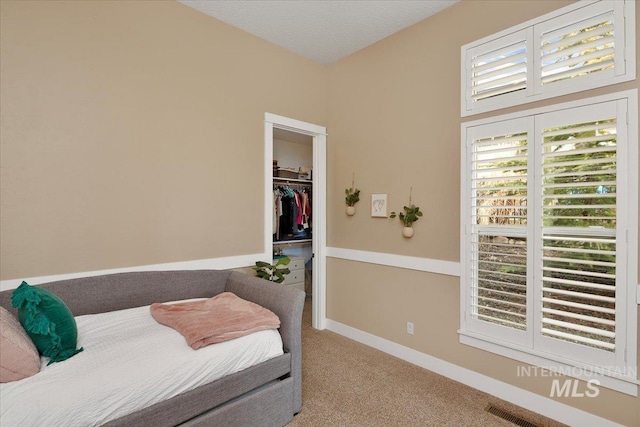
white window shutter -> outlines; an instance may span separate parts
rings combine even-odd
[[[616,344],[618,315],[624,320],[624,307],[617,307],[617,291],[625,288],[626,266],[624,256],[619,256],[617,227],[625,220],[618,213],[618,119],[620,115],[616,101],[540,115],[537,119],[541,136],[539,143],[540,153],[539,225],[541,240],[535,264],[541,269],[536,272],[536,280],[541,292],[536,330],[541,350],[563,355],[587,363],[614,366],[619,349]]]
[[[522,92],[526,92],[527,88],[531,87],[531,79],[529,71],[530,53],[528,49],[530,42],[529,30],[523,30],[500,38],[468,50],[466,60],[467,67],[465,79],[467,83],[466,92],[467,109],[471,110],[481,106],[496,104],[515,97],[523,97]]]
[[[470,285],[468,296],[468,325],[471,330],[500,339],[507,337],[521,344],[525,344],[528,326],[528,314],[531,298],[527,288],[529,277],[529,265],[527,230],[528,224],[528,206],[529,128],[527,122],[515,120],[500,128],[479,126],[468,131],[467,150],[469,169],[466,185],[470,200],[467,219],[471,230],[468,236],[468,270]]]
[[[628,81],[635,79],[635,49],[636,37],[634,0],[601,0],[596,2],[580,1],[548,14],[466,45],[462,46],[461,116],[465,116],[541,100]]]
[[[552,92],[569,85],[574,89],[588,83],[592,85],[596,82],[608,83],[613,77],[624,73],[624,21],[621,7],[615,8],[615,3],[611,1],[602,1],[544,22],[535,26],[534,35],[537,44],[539,65],[535,70],[536,93]]]

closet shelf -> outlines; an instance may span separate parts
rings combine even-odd
[[[293,239],[291,240],[273,241],[273,245],[289,245],[289,246],[297,244],[308,244],[312,243],[312,239]]]
[[[287,178],[273,177],[273,182],[285,183],[292,182],[301,183],[312,184],[313,182],[312,180],[298,179],[291,178]]]

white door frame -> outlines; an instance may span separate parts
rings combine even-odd
[[[326,323],[326,128],[321,126],[265,112],[264,133],[265,146],[264,165],[265,178],[264,183],[265,204],[264,241],[264,261],[272,262],[273,226],[273,129],[277,128],[311,136],[313,140],[313,194],[312,213],[313,217],[312,262],[312,326],[317,329],[326,329]]]

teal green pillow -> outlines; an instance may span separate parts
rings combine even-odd
[[[82,351],[82,348],[76,350],[77,342],[77,327],[74,317],[68,307],[58,296],[43,288],[31,286],[23,281],[19,287],[12,292],[11,305],[18,309],[18,319],[38,350],[40,354],[51,359],[48,364],[63,361]]]

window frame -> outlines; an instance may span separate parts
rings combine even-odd
[[[461,268],[461,327],[459,331],[460,342],[478,348],[537,366],[560,370],[574,377],[586,380],[598,379],[601,385],[634,396],[638,396],[637,361],[637,320],[638,312],[637,301],[638,217],[638,195],[636,184],[638,180],[638,90],[635,89],[559,104],[463,123],[461,127]],[[620,310],[616,310],[616,323],[617,344],[624,345],[624,351],[615,353],[615,363],[605,366],[574,360],[562,355],[549,352],[554,350],[547,347],[547,352],[534,341],[538,333],[534,328],[540,328],[533,321],[534,313],[527,311],[527,334],[529,341],[511,340],[505,335],[498,334],[488,335],[476,328],[470,320],[471,274],[471,239],[472,197],[469,183],[471,170],[471,155],[467,152],[469,141],[473,140],[475,130],[496,123],[505,128],[505,122],[529,118],[534,123],[536,116],[612,101],[627,103],[625,123],[617,123],[619,137],[627,138],[621,145],[618,158],[621,165],[618,170],[619,180],[627,183],[624,193],[618,193],[619,206],[617,217],[625,218],[625,228],[616,230],[617,238],[623,238],[623,248],[617,253],[625,256],[625,282],[620,291],[616,290],[616,307],[623,307],[623,318],[617,318]],[[539,212],[538,199],[541,189],[541,183],[536,183],[532,193],[528,186],[528,216],[535,209],[537,219]],[[540,303],[529,299],[535,288],[527,288],[527,309],[540,310]],[[541,239],[541,226],[537,226],[532,235],[529,227],[527,233],[528,245],[535,239]],[[540,140],[535,136],[541,129],[534,129],[533,137],[529,134],[527,145],[536,144]],[[531,264],[535,270],[541,266]],[[528,246],[527,256],[532,255]],[[534,226],[529,220],[528,227]],[[501,134],[499,129],[494,135]]]
[[[526,22],[462,46],[461,51],[461,116],[464,117],[568,94],[630,81],[636,79],[635,46],[636,41],[635,18],[635,0],[583,0]],[[612,8],[616,20],[615,29],[616,50],[615,73],[594,74],[558,83],[545,87],[541,84],[540,37],[543,31],[557,27],[555,23],[566,20],[570,22],[583,20],[608,8]],[[474,55],[490,51],[500,44],[505,45],[526,35],[527,57],[527,87],[523,90],[473,102],[472,91],[473,76],[471,70],[471,59]]]

